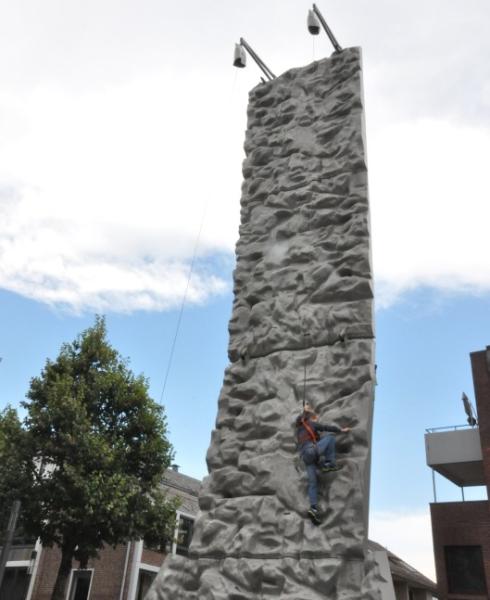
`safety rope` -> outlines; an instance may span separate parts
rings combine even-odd
[[[191,278],[193,273],[195,261],[205,218],[207,207],[207,200],[206,200],[196,240],[194,246],[193,254],[189,270],[185,289],[181,304],[171,348],[168,362],[163,384],[160,400],[160,404],[163,404],[163,399],[171,367],[181,323],[190,285]]]
[[[174,355],[183,315],[184,310],[187,299],[190,283],[193,273],[198,249],[209,201],[209,196],[207,196],[204,206],[201,220],[194,246],[193,254],[188,274],[185,290],[183,295],[175,330],[172,342],[168,361],[160,397],[160,403],[162,405]],[[231,105],[235,92],[237,81],[237,74],[238,70],[234,70],[234,73],[229,100],[229,105]]]
[[[306,403],[306,358],[305,360],[304,367],[304,371],[303,390],[303,408],[305,407]]]

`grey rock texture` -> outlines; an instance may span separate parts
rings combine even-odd
[[[234,303],[230,326],[229,356],[231,363],[226,372],[207,461],[210,474],[204,481],[199,501],[201,512],[196,525],[189,558],[174,557],[167,559],[147,599],[234,600],[281,598],[295,600],[380,598],[370,582],[377,581],[370,560],[365,558],[369,488],[369,466],[374,377],[373,354],[372,284],[360,49],[351,48],[303,68],[290,70],[271,82],[257,86],[250,94],[243,174],[240,233],[234,279]],[[296,451],[293,422],[301,410],[304,393],[320,415],[320,421],[354,428],[351,434],[338,436],[338,459],[343,468],[339,473],[320,475],[320,506],[326,517],[319,528],[307,521],[306,473]]]

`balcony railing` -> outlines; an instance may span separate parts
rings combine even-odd
[[[478,427],[458,426],[440,427],[426,430],[425,438],[426,450],[427,465],[460,487],[485,485],[480,438]]]

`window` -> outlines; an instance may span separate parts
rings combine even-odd
[[[175,553],[180,555],[187,556],[193,532],[194,519],[183,515],[178,515],[178,525],[175,546]]]
[[[0,600],[23,600],[26,596],[30,578],[26,567],[14,568],[7,567],[4,573],[3,581],[0,590]]]
[[[167,554],[172,549],[172,545],[171,540],[156,541],[156,540],[145,537],[143,541],[144,543],[144,548],[150,550],[164,554]]]
[[[448,588],[449,593],[464,594],[486,594],[487,589],[486,585],[481,546],[445,546],[445,558]]]
[[[72,576],[71,580],[70,591],[68,597],[69,600],[87,600],[89,596],[92,574],[92,570],[72,570]]]
[[[156,572],[147,571],[140,569],[139,573],[136,600],[143,600],[145,597],[151,585],[157,574]]]

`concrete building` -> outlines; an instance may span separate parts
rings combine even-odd
[[[437,502],[436,490],[434,485],[434,502],[430,505],[432,524],[434,551],[439,597],[443,600],[489,599],[490,583],[490,514],[488,498],[488,491],[490,484],[490,346],[486,350],[470,353],[476,403],[477,425],[447,427],[428,430],[425,437],[427,462],[431,468],[462,489],[462,498],[461,502]],[[487,499],[476,501],[464,501],[464,488],[471,486],[487,486]]]
[[[67,600],[143,600],[166,555],[146,547],[142,539],[114,548],[105,548],[100,554],[100,558],[89,562],[87,570],[80,570],[74,562],[66,597]],[[0,600],[48,600],[52,592],[60,559],[60,552],[55,548],[42,548],[40,544],[33,541],[18,539],[10,554],[3,586],[0,592]],[[368,549],[380,568],[384,600],[430,600],[436,590],[435,584],[392,553],[375,542],[369,541]],[[168,551],[174,554],[186,555],[192,535],[193,522],[198,511],[198,495],[201,482],[176,471],[168,470],[165,477],[164,484],[170,496],[178,496],[181,500],[175,539]],[[184,596],[175,600],[186,600]]]

